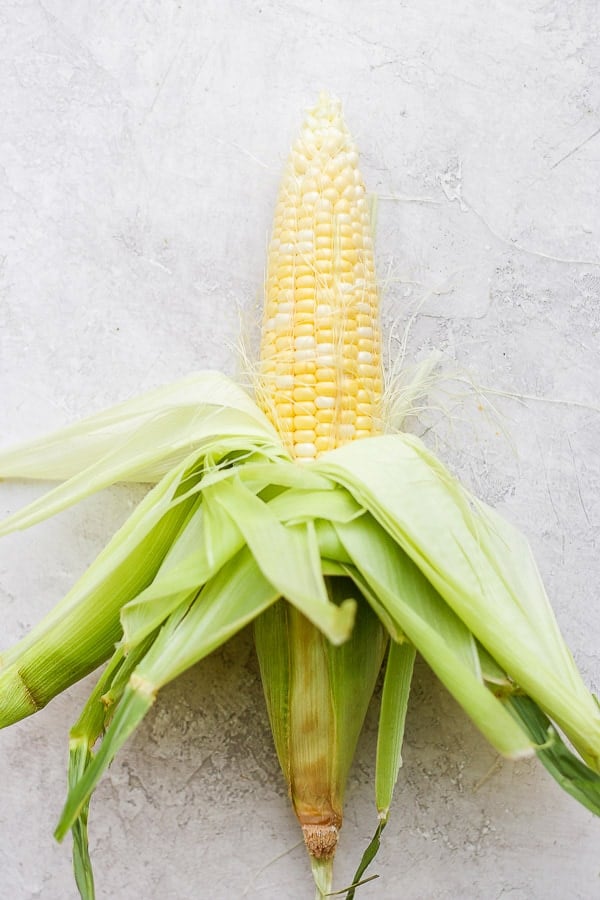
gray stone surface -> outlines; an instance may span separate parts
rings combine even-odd
[[[441,350],[441,369],[456,377],[432,393],[428,438],[468,484],[528,533],[566,638],[589,685],[600,689],[600,457],[600,240],[598,212],[600,145],[600,38],[597,1],[409,0],[258,2],[4,0],[0,7],[0,364],[2,445],[33,436],[141,391],[209,365],[233,373],[240,315],[247,331],[258,316],[266,243],[281,164],[304,109],[323,87],[340,96],[362,155],[364,175],[379,202],[378,253],[386,326],[401,337],[416,312],[407,343],[407,364]],[[247,632],[167,688],[101,783],[92,807],[91,837],[100,899],[310,898],[310,874],[272,749],[250,637]],[[590,900],[600,894],[599,825],[532,762],[502,763],[424,667],[418,666],[393,817],[374,869],[382,878],[361,889],[360,897],[411,900]],[[68,729],[93,682],[93,677],[54,701],[44,712],[0,734],[0,899],[75,898],[68,842],[59,847],[50,836],[63,800]],[[114,488],[34,530],[4,540],[0,546],[1,645],[17,640],[66,591],[139,499],[142,490]],[[336,885],[346,884],[376,822],[372,798],[377,714],[372,708],[350,779]],[[22,484],[1,486],[1,515],[40,492]]]

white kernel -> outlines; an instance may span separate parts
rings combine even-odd
[[[372,352],[363,351],[358,353],[358,363],[371,363],[373,358]]]
[[[330,356],[334,352],[335,348],[333,343],[327,342],[321,342],[317,347],[317,354],[319,358],[323,356]],[[321,360],[319,365],[325,365]]]
[[[294,346],[296,350],[302,350],[311,349],[315,347],[315,340],[314,336],[308,335],[300,335],[294,339]]]
[[[296,349],[294,355],[294,360],[297,362],[304,362],[308,361],[313,360],[315,355],[313,346],[310,348],[300,349]]]
[[[316,448],[314,443],[302,443],[294,445],[294,454],[298,457],[304,459],[310,459],[316,457]]]
[[[373,338],[373,329],[370,327],[363,326],[357,328],[357,336],[359,339],[364,338]]]
[[[335,398],[333,397],[318,396],[315,400],[315,405],[317,409],[331,409],[335,407]]]
[[[294,385],[294,380],[293,375],[280,375],[275,377],[275,385],[277,389],[292,389]]]

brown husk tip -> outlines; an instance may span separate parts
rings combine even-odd
[[[334,855],[338,840],[339,830],[336,825],[310,824],[303,824],[302,828],[304,840],[309,853],[313,857],[317,859],[331,859]]]

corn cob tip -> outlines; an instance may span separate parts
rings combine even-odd
[[[311,857],[325,860],[333,858],[338,841],[339,831],[337,825],[305,824],[302,827],[303,836],[308,851]]]

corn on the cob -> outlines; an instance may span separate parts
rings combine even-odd
[[[281,185],[268,256],[265,307],[261,346],[259,400],[295,458],[306,462],[353,439],[371,436],[380,430],[382,387],[382,372],[378,300],[369,209],[364,183],[357,165],[358,155],[342,116],[340,102],[323,94],[309,114],[289,157]]]

